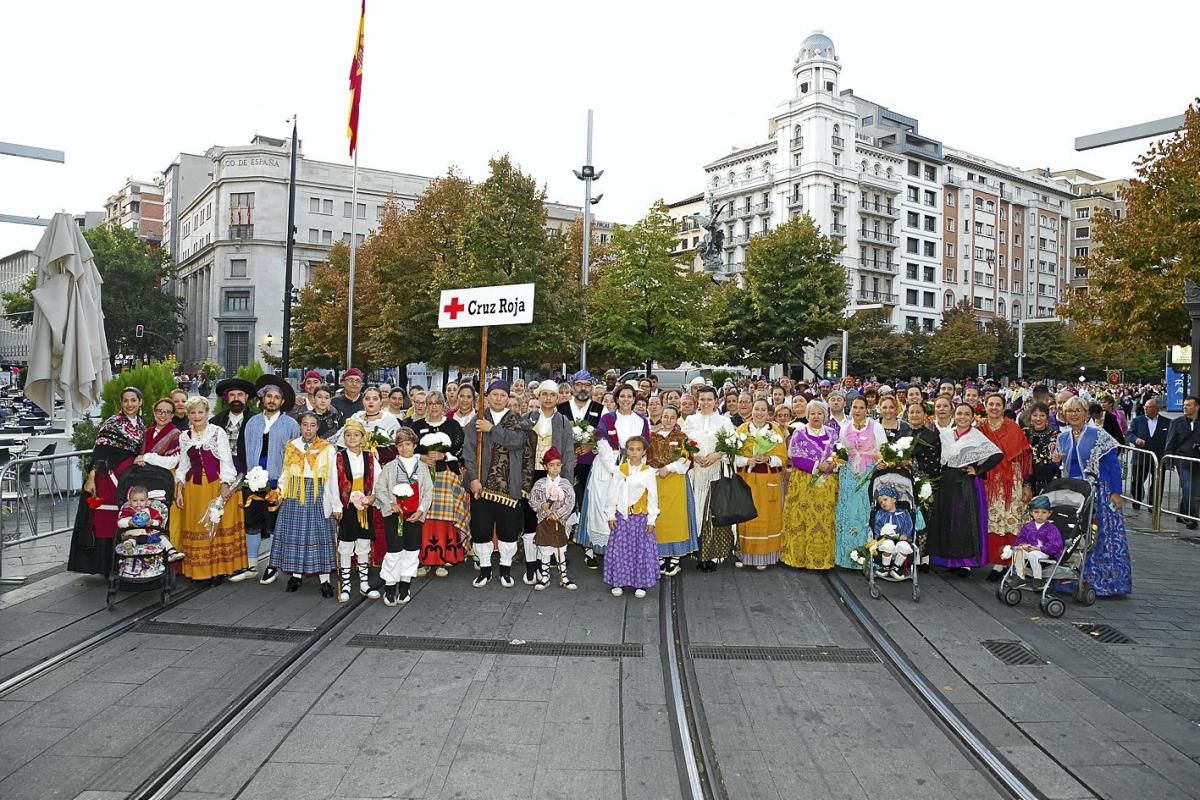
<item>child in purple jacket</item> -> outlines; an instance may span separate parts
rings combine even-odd
[[[1027,507],[1033,520],[1024,524],[1018,534],[1015,544],[1011,548],[1006,546],[1003,555],[1006,559],[1012,559],[1017,576],[1023,580],[1028,570],[1034,580],[1041,580],[1043,563],[1054,563],[1063,551],[1063,543],[1061,534],[1055,525],[1050,521],[1051,511],[1051,503],[1046,496],[1040,495],[1033,498]]]

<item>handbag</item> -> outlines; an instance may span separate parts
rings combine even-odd
[[[758,515],[749,486],[743,478],[735,473],[727,473],[727,468],[723,463],[721,476],[712,482],[710,490],[710,507],[712,524],[718,528],[746,522],[755,519]]]

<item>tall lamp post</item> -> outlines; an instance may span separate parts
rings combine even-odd
[[[593,110],[589,108],[587,119],[586,157],[585,163],[580,170],[573,170],[575,176],[585,183],[585,192],[582,252],[582,285],[586,293],[589,281],[589,268],[591,225],[591,206],[602,200],[602,194],[592,198],[592,183],[602,177],[604,170],[597,171],[592,163],[592,150]],[[580,370],[586,369],[587,343],[585,339],[580,345]]]
[[[1024,348],[1024,326],[1027,324],[1032,324],[1056,322],[1063,322],[1059,317],[1046,317],[1029,319],[1022,318],[1018,320],[1018,334],[1017,353],[1015,354],[1017,358],[1017,379],[1023,378],[1024,359],[1026,355]]]
[[[281,365],[284,379],[288,379],[290,367],[290,352],[293,278],[293,259],[295,236],[295,203],[297,160],[297,115],[292,115],[293,127],[291,143],[290,169],[285,257],[285,282],[283,299],[284,303],[283,312],[282,353]]]

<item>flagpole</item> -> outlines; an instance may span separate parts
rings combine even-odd
[[[353,348],[353,325],[354,303],[357,239],[356,233],[358,174],[358,161],[357,148],[355,148],[353,159],[350,250],[349,273],[349,284],[347,332],[346,368],[350,368],[353,364],[352,352]]]

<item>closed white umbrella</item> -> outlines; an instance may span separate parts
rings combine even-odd
[[[112,377],[101,303],[101,278],[96,268],[91,250],[71,214],[59,213],[54,215],[35,251],[38,258],[37,288],[33,292],[34,306],[29,366],[25,390],[25,396],[52,416],[55,395],[63,397],[66,404],[66,422],[68,434],[73,426],[73,409],[85,409],[99,400],[105,382]]]

